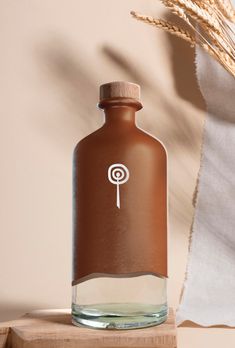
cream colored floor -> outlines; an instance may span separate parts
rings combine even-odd
[[[138,124],[147,131],[160,138],[165,144],[169,152],[170,230],[169,257],[169,303],[176,309],[178,303],[186,265],[188,238],[193,211],[191,202],[199,165],[200,149],[204,112],[204,105],[194,75],[194,53],[186,44],[153,28],[131,19],[129,12],[134,9],[151,15],[163,15],[163,7],[155,0],[130,0],[126,1],[102,0],[98,1],[56,0],[44,1],[34,0],[10,1],[0,3],[1,29],[0,34],[1,44],[0,83],[1,101],[0,156],[1,160],[0,183],[0,230],[0,321],[8,320],[33,309],[66,307],[70,306],[71,254],[71,195],[71,178],[72,152],[75,145],[79,140],[102,124],[102,113],[96,109],[99,85],[105,82],[122,79],[140,83],[142,87],[142,97],[145,108],[138,114]],[[179,329],[179,347],[221,347],[231,347],[235,337],[234,330],[214,329]]]

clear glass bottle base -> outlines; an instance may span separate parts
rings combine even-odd
[[[157,305],[134,303],[108,303],[104,304],[100,304],[89,306],[90,305],[80,306],[72,303],[72,324],[79,326],[85,326],[98,329],[117,329],[121,330],[143,328],[158,325],[164,322],[167,318],[167,305]]]

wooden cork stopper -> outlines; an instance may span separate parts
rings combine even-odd
[[[116,81],[108,83],[107,83],[100,86],[100,101],[115,98],[121,98],[119,97],[135,99],[139,101],[140,101],[140,86],[134,83],[122,81]]]

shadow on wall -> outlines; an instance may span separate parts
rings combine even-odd
[[[98,93],[97,86],[86,62],[75,55],[67,45],[61,41],[57,40],[40,47],[39,56],[44,69],[46,69],[46,76],[59,91],[63,103],[67,105],[70,116],[69,122],[66,114],[66,120],[61,120],[63,125],[65,121],[67,131],[63,135],[71,138],[71,133],[75,133],[83,137],[99,126],[102,120],[94,107],[97,103]],[[159,85],[153,81],[149,75],[144,73],[142,67],[136,66],[133,58],[128,57],[114,47],[105,45],[100,49],[104,59],[104,64],[108,63],[111,72],[119,70],[126,75],[128,80],[135,82],[141,85],[147,97],[148,103],[152,110],[158,110],[159,105],[163,104],[164,112],[169,120],[167,127],[160,129],[161,137],[168,148],[180,144],[185,145],[193,149],[198,148],[198,140],[201,131],[196,129],[190,119],[190,115],[186,114],[185,110],[175,105],[170,96],[166,95]],[[167,34],[168,41],[171,48],[172,60],[171,58],[172,69],[176,91],[180,98],[200,109],[205,109],[204,103],[195,77],[194,50],[186,43],[182,40],[171,35]],[[146,117],[144,121],[144,128],[155,135],[159,135],[159,130],[157,122],[153,122]],[[42,125],[43,131],[47,132],[47,125]],[[172,21],[171,15],[168,15],[170,20]]]
[[[145,118],[144,129],[157,136],[161,135],[161,139],[166,145],[168,149],[177,145],[185,145],[192,150],[198,148],[198,139],[200,138],[201,134],[199,129],[195,128],[194,123],[191,122],[189,115],[184,113],[184,110],[176,106],[172,100],[172,96],[169,97],[151,78],[147,78],[145,73],[141,73],[141,67],[136,67],[134,61],[130,58],[118,51],[114,47],[108,46],[103,46],[102,51],[105,59],[116,68],[123,70],[128,77],[128,79],[141,85],[147,97],[148,103],[146,104],[150,105],[152,110],[158,110],[160,104],[163,104],[165,121],[167,123],[167,127],[162,127],[159,133],[159,124],[151,119]],[[176,39],[179,43],[172,47],[173,54],[172,61],[172,68],[174,75],[174,79],[176,86],[176,90],[181,98],[192,104],[197,108],[204,109],[204,106],[200,91],[197,85],[196,78],[194,72],[194,51],[183,42],[182,44],[179,39],[169,35],[170,43]],[[182,66],[182,57],[180,62],[180,58],[183,54],[185,61],[186,71],[190,71],[187,75],[187,83],[183,88],[183,83],[178,84],[177,80],[181,78],[180,74],[180,70]],[[187,55],[183,53],[187,51]]]
[[[167,34],[168,39],[171,50],[172,69],[174,77],[175,88],[179,96],[193,104],[196,107],[202,110],[205,110],[205,103],[204,101],[197,83],[196,77],[195,54],[195,50],[185,41],[170,34]],[[174,23],[178,26],[182,27],[188,30],[189,29],[186,25],[184,21],[171,13],[172,12],[167,11],[164,18],[170,22]]]
[[[56,118],[56,125],[63,127],[63,137],[69,139],[73,138],[77,139],[85,136],[91,132],[91,130],[95,130],[100,122],[100,116],[95,107],[98,95],[97,86],[89,70],[89,66],[82,61],[79,56],[75,55],[67,45],[62,41],[58,40],[54,40],[38,47],[36,53],[36,59],[39,60],[40,70],[40,74],[44,73],[47,86],[51,81],[51,89],[60,95],[55,97],[60,100],[62,107],[65,106],[65,111],[57,115],[52,114],[51,116]],[[40,120],[43,132],[47,135],[47,119],[41,119],[40,115]],[[49,126],[50,138],[52,129]],[[62,113],[63,118],[59,119]]]

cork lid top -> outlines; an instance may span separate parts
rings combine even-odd
[[[128,98],[135,99],[139,101],[140,101],[140,86],[137,84],[129,82],[121,81],[116,81],[108,83],[107,83],[100,86],[100,101],[108,99],[124,97],[122,98]]]

